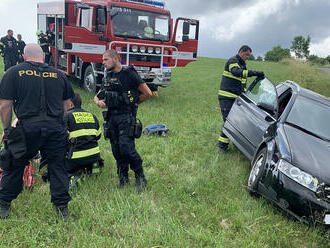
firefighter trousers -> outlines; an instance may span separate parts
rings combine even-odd
[[[11,55],[8,55],[4,57],[4,70],[6,71],[11,67],[17,64],[18,60],[18,57],[13,55],[9,56]]]
[[[142,160],[135,147],[135,142],[133,129],[133,125],[135,122],[135,118],[134,114],[130,113],[125,113],[123,114],[110,115],[109,119],[106,124],[110,131],[110,140],[113,156],[115,157],[117,165],[117,172],[119,176],[123,175],[127,175],[129,167],[137,174],[142,173],[143,170],[142,165]]]
[[[218,98],[223,119],[224,124],[226,120],[230,111],[235,100],[230,98],[226,99],[222,98]],[[229,139],[221,130],[220,135],[218,141],[218,147],[224,150],[226,150],[228,147],[229,143]]]
[[[24,170],[24,166],[27,165],[29,159],[32,159],[39,150],[40,150],[42,157],[48,161],[48,173],[50,181],[51,202],[57,206],[66,205],[71,199],[68,190],[69,182],[68,175],[65,169],[65,159],[67,135],[66,131],[63,125],[56,122],[36,122],[28,124],[24,124],[23,127],[27,146],[27,150],[23,158],[19,160],[13,160],[10,168],[6,169],[3,174],[0,186],[0,199],[7,202],[10,202],[16,198],[22,190],[22,181]]]

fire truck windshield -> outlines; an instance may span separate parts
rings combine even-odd
[[[160,13],[145,11],[136,9],[126,8],[115,6],[111,8],[110,13],[112,21],[113,32],[115,36],[129,38],[133,38],[146,40],[150,40],[169,41],[170,16]]]

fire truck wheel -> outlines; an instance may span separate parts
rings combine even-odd
[[[96,79],[93,73],[93,71],[92,66],[89,65],[86,69],[84,74],[83,87],[86,90],[90,92],[95,92],[96,90]]]

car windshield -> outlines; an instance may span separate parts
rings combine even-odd
[[[128,38],[133,38],[147,40],[169,41],[169,25],[170,17],[164,14],[146,11],[135,9],[119,7],[113,6],[110,12],[112,19],[113,34],[116,36]]]
[[[328,105],[322,104],[317,101],[302,96],[298,96],[286,120],[289,123],[304,129],[305,130],[324,139],[330,140],[330,130],[329,126],[330,120],[330,108]]]

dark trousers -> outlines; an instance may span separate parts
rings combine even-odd
[[[67,171],[69,174],[73,174],[80,170],[84,170],[88,173],[91,173],[92,169],[94,163],[96,163],[100,160],[100,156],[101,155],[98,154],[94,155],[82,158],[74,159],[70,159],[66,160],[66,167]]]
[[[136,173],[142,172],[142,160],[140,156],[137,152],[135,148],[135,142],[132,130],[132,126],[135,122],[135,116],[132,114],[117,114],[115,115],[111,115],[109,119],[106,124],[110,131],[110,140],[112,151],[117,163],[117,172],[119,176],[123,175],[127,175],[129,167]]]
[[[17,64],[18,60],[18,57],[16,56],[5,56],[4,59],[4,67],[5,65],[4,70],[6,71],[11,67]]]
[[[40,150],[42,157],[48,161],[48,172],[50,183],[51,201],[55,206],[66,205],[71,199],[71,198],[68,192],[68,188],[69,182],[68,175],[65,169],[65,158],[67,134],[63,125],[55,122],[37,122],[23,125],[23,127],[26,139],[27,149],[26,155],[20,160],[13,160],[11,167],[3,172],[0,188],[0,199],[7,202],[10,202],[16,198],[22,190],[22,179],[24,171],[24,167],[33,156]]]
[[[222,115],[224,123],[225,123],[226,120],[230,111],[235,100],[236,99],[229,99],[231,98],[226,99],[222,98],[218,98]],[[227,136],[221,130],[220,135],[218,141],[218,146],[223,149],[227,149],[229,144],[229,140]]]

